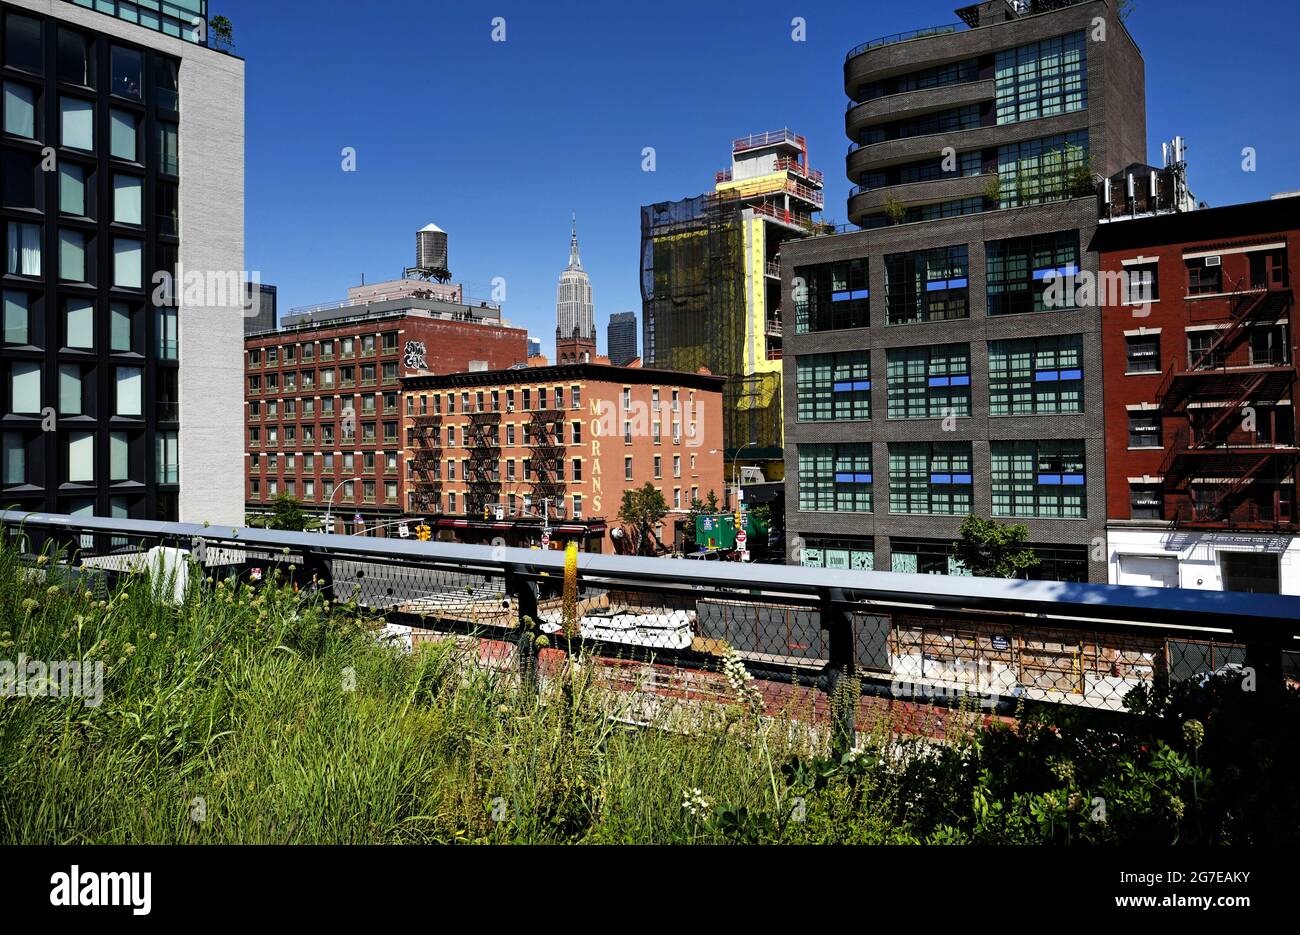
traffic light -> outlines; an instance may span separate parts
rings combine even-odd
[[[737,511],[734,516],[735,528],[739,530],[743,529],[744,520],[742,511]]]
[[[423,542],[431,540],[431,528],[426,524],[421,524],[416,527],[416,533],[418,540]]]
[[[483,508],[483,517],[484,521],[488,521],[491,517],[491,508],[485,505]]]

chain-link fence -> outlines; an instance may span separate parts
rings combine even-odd
[[[326,599],[364,608],[387,622],[383,634],[417,651],[425,643],[457,638],[473,645],[481,664],[529,678],[545,674],[580,648],[610,690],[639,693],[654,707],[667,701],[706,705],[727,699],[731,690],[723,662],[730,656],[744,662],[769,714],[816,720],[853,717],[860,730],[882,715],[898,723],[916,722],[920,712],[966,706],[1007,716],[1020,704],[1056,704],[1123,712],[1127,695],[1139,686],[1242,671],[1271,684],[1297,680],[1295,635],[1300,628],[1300,598],[813,569],[800,567],[726,565],[589,555],[557,552],[11,512],[0,514],[7,548],[17,549],[34,564],[42,553],[73,583],[108,592],[122,575],[163,573],[174,596],[211,579],[235,578],[256,585],[275,579],[301,591],[306,599]]]

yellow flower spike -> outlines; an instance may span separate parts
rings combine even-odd
[[[563,593],[563,626],[566,637],[572,638],[580,635],[580,625],[578,619],[577,596],[578,562],[578,551],[576,542],[571,541],[566,545]]]

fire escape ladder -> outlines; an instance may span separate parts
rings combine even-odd
[[[1204,369],[1204,365],[1214,359],[1214,355],[1222,348],[1230,347],[1245,330],[1246,322],[1258,311],[1273,304],[1272,300],[1273,292],[1246,292],[1242,281],[1238,281],[1230,303],[1229,324],[1192,365],[1189,369],[1194,371]]]
[[[1224,403],[1210,423],[1202,428],[1192,446],[1198,448],[1213,447],[1215,433],[1235,415],[1240,413],[1247,401],[1251,399],[1264,383],[1267,378],[1261,374],[1255,374],[1244,381],[1233,399]]]

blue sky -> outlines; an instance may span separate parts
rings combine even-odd
[[[843,56],[850,47],[880,35],[955,21],[954,2],[850,3],[791,0],[629,2],[357,0],[211,0],[211,13],[229,16],[247,69],[247,264],[280,287],[281,309],[342,298],[349,285],[396,277],[413,258],[415,231],[432,220],[451,234],[451,271],[471,294],[486,296],[495,276],[506,282],[505,316],[553,346],[555,282],[567,259],[570,214],[577,212],[583,262],[592,277],[601,350],[609,314],[629,309],[639,313],[639,205],[708,191],[715,171],[729,165],[730,140],[751,132],[788,126],[808,136],[812,164],[826,172],[826,220],[845,221]],[[1295,81],[1300,6],[1288,0],[1238,0],[1228,5],[1200,0],[1136,0],[1129,25],[1146,59],[1149,160],[1159,161],[1160,142],[1180,132],[1188,139],[1192,189],[1213,205],[1266,198],[1273,192],[1300,188],[1300,138]],[[357,172],[342,172],[343,147],[357,149]],[[1256,149],[1257,171],[1242,172],[1242,148]],[[506,42],[492,42],[492,18],[505,18]],[[806,42],[791,41],[793,17],[806,20]],[[656,172],[642,172],[642,149],[655,148]]]

